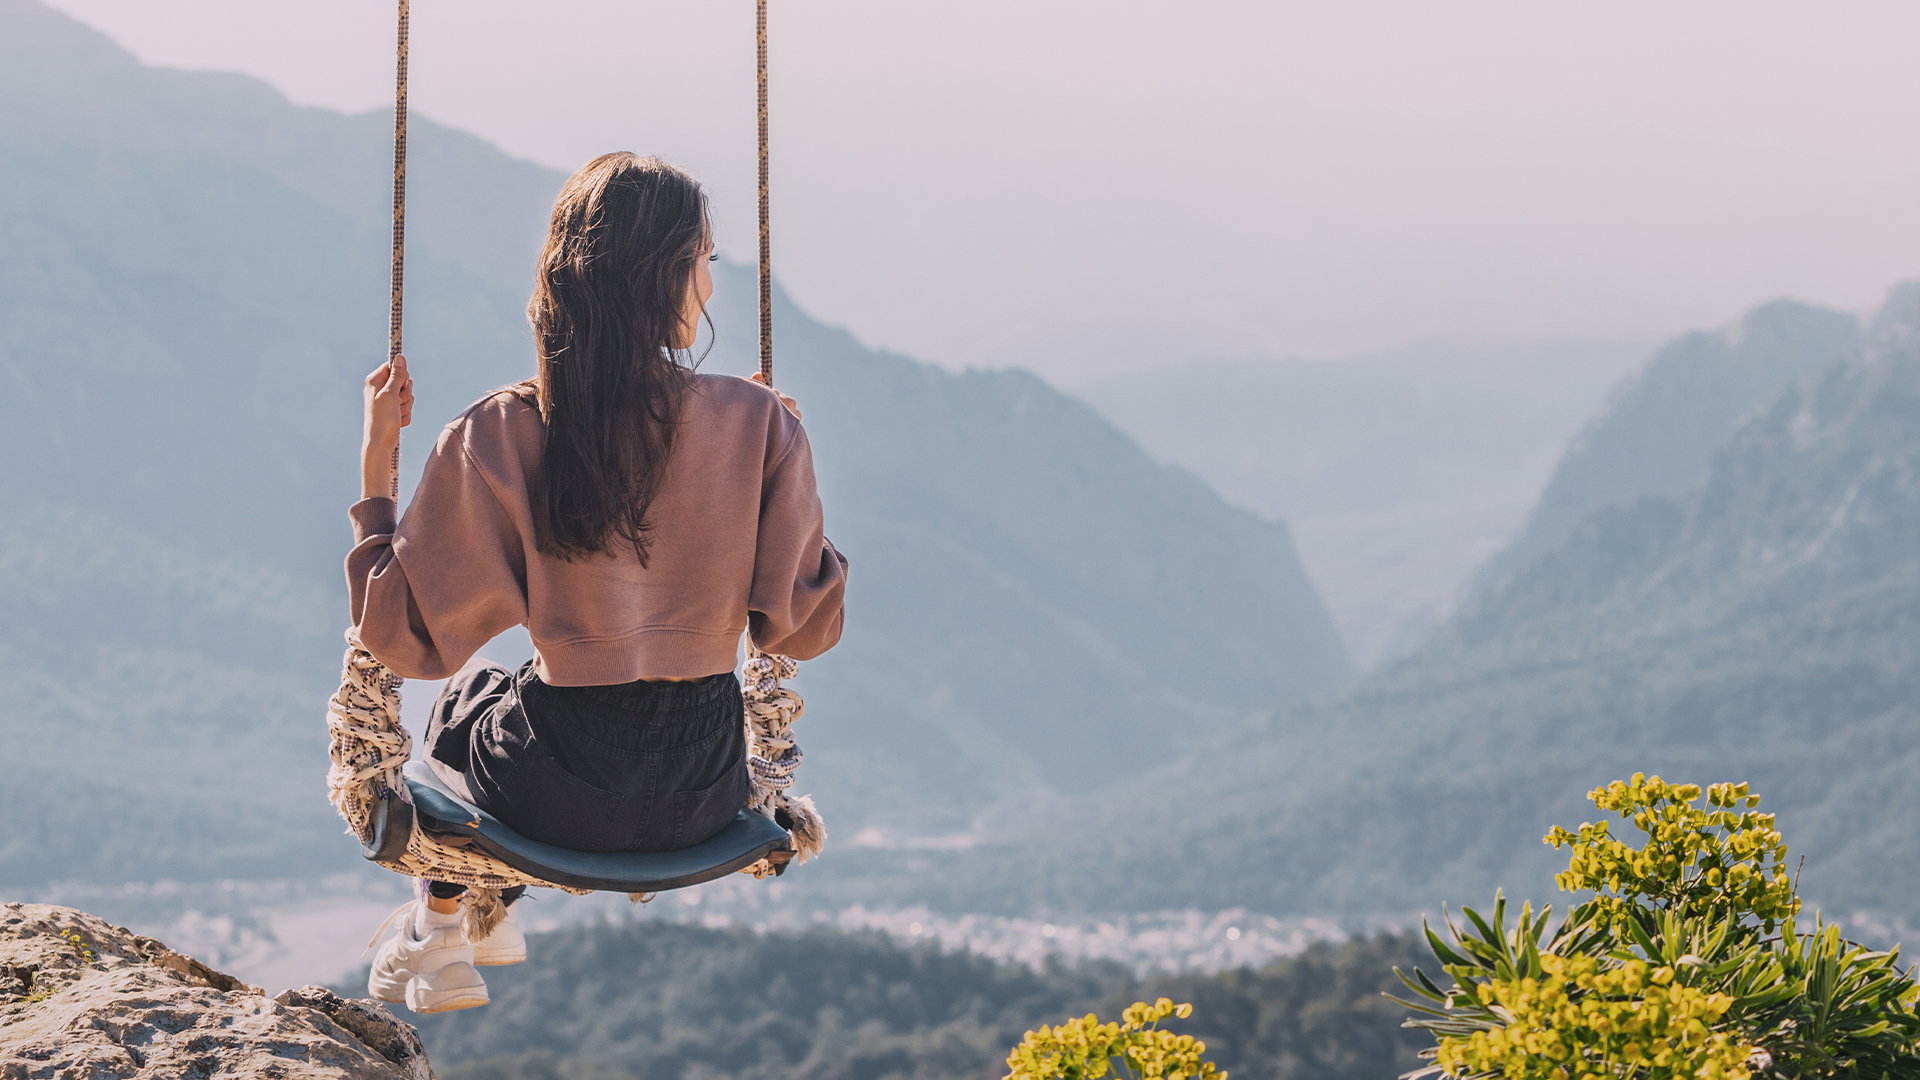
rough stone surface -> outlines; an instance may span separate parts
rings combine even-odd
[[[263,1077],[288,1080],[435,1080],[417,1033],[376,1002],[343,999],[317,986],[288,991],[276,999],[149,939],[73,909],[42,905],[0,904],[0,1080],[99,1080],[128,1077],[206,1080],[216,1077]]]

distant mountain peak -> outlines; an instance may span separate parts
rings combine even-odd
[[[1756,307],[1727,328],[1684,334],[1658,349],[1643,368],[1614,391],[1606,411],[1589,423],[1568,447],[1522,532],[1480,572],[1471,592],[1482,599],[1569,540],[1585,519],[1602,508],[1632,506],[1644,498],[1683,499],[1703,482],[1714,453],[1753,411],[1772,399],[1797,376],[1858,347],[1863,333],[1855,315],[1790,300],[1775,300]]]
[[[1789,381],[1716,449],[1700,484],[1676,497],[1652,494],[1599,507],[1574,526],[1565,542],[1484,595],[1458,629],[1470,643],[1498,633],[1516,640],[1538,634],[1537,619],[1592,627],[1604,621],[1620,634],[1673,633],[1681,621],[1698,626],[1743,611],[1744,618],[1808,603],[1819,593],[1852,588],[1920,558],[1920,286],[1896,287],[1874,320],[1869,341]],[[1675,595],[1689,596],[1684,618],[1672,604]]]
[[[1848,320],[1859,323],[1853,315],[1782,297],[1757,306],[1717,333],[1730,349],[1791,350],[1804,343],[1810,343],[1816,348],[1825,348],[1827,338],[1839,323]]]
[[[1867,338],[1873,346],[1880,347],[1889,342],[1912,340],[1920,331],[1920,281],[1905,281],[1892,287],[1868,319]]]
[[[30,53],[39,58],[69,62],[78,60],[93,64],[107,63],[131,70],[141,67],[134,55],[103,32],[38,0],[0,0],[0,57]],[[0,63],[0,73],[24,71],[20,65]]]

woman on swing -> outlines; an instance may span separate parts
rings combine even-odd
[[[825,538],[809,445],[793,400],[755,381],[696,373],[691,352],[711,289],[712,238],[704,191],[690,175],[658,160],[619,152],[592,160],[569,180],[556,202],[528,310],[538,350],[538,378],[488,394],[442,430],[404,520],[389,494],[400,429],[410,422],[414,390],[403,356],[367,377],[361,499],[350,510],[357,542],[345,561],[354,624],[365,647],[400,676],[445,681],[427,728],[424,753],[441,779],[519,833],[569,850],[646,851],[689,847],[721,831],[748,798],[741,688],[734,674],[742,631],[763,650],[807,660],[833,647],[841,634],[846,561]],[[368,988],[374,997],[429,1013],[486,1004],[488,992],[475,966],[524,960],[526,943],[512,916],[483,941],[467,942],[460,925],[460,885],[420,881],[420,898],[375,958]],[[524,624],[537,654],[516,672],[471,658],[491,637]]]

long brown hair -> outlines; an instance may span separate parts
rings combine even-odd
[[[615,539],[631,546],[646,566],[650,527],[646,515],[667,466],[693,359],[676,348],[696,264],[711,248],[706,193],[688,173],[658,159],[622,152],[598,156],[571,176],[555,203],[528,313],[538,349],[539,375],[531,386],[546,425],[541,475],[545,516],[539,549],[571,560],[614,551]]]

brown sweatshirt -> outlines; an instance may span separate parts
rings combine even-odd
[[[529,485],[537,480],[545,428],[536,407],[509,391],[495,391],[443,429],[405,516],[396,526],[393,499],[365,498],[350,509],[357,542],[345,561],[354,623],[363,644],[394,671],[407,678],[434,679],[452,675],[488,640],[512,626],[525,624],[535,647],[538,676],[552,685],[610,685],[646,678],[695,678],[732,671],[742,630],[764,651],[809,659],[831,648],[841,636],[846,562],[825,538],[808,439],[800,423],[769,390],[734,376],[696,375],[667,467],[647,517],[653,529],[646,569],[629,546],[570,561],[538,551]]]

